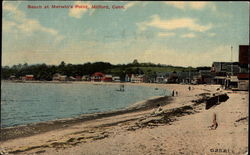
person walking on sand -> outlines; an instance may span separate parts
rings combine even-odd
[[[172,94],[173,97],[175,93],[173,89]]]
[[[178,91],[176,91],[176,96],[178,96]]]

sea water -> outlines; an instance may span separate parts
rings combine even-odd
[[[58,84],[52,83],[20,83],[2,82],[1,87],[1,127],[8,127],[33,123],[65,118],[76,117],[81,114],[85,114],[110,111],[125,108],[132,104],[149,98],[155,96],[162,96],[169,95],[169,92],[165,90],[153,87],[140,86],[136,85],[125,85],[124,91],[119,91],[121,85],[113,84],[98,84],[98,82],[93,84],[62,83]]]

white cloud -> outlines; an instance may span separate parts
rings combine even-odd
[[[191,7],[189,8],[196,9],[202,9],[208,6],[209,6],[210,3],[208,2],[190,2],[189,6]]]
[[[128,2],[128,3],[124,5],[125,10],[129,9],[130,8],[135,6],[136,5],[140,3],[138,2]]]
[[[54,29],[48,28],[43,26],[39,23],[40,22],[34,19],[23,19],[23,22],[22,23],[17,25],[17,28],[20,28],[18,29],[26,33],[30,34],[36,31],[40,31],[50,33],[52,35],[56,35],[59,33]]]
[[[176,34],[177,33],[169,32],[161,32],[157,34],[159,35],[157,36],[162,37],[166,37],[175,36]]]
[[[134,59],[138,59],[139,62],[148,62],[165,64],[181,66],[211,66],[213,61],[230,61],[230,45],[221,46],[213,48],[206,49],[206,48],[202,51],[193,50],[184,48],[181,47],[177,49],[168,47],[157,42],[153,42],[147,39],[143,40],[140,39],[136,40],[133,39],[129,40],[118,40],[113,42],[105,43],[101,41],[84,41],[74,42],[66,44],[64,48],[61,49],[56,52],[50,52],[54,50],[43,46],[35,49],[29,49],[21,50],[14,54],[11,52],[3,52],[3,65],[9,65],[26,62],[30,64],[36,63],[58,64],[62,61],[75,64],[79,63],[101,61],[105,61],[110,62],[115,64],[132,62]],[[234,54],[234,58],[236,61],[237,54]]]
[[[128,9],[133,7],[136,6],[141,5],[139,6],[144,7],[149,3],[147,2],[140,2],[136,1],[133,1],[126,3],[124,6],[125,9],[123,10],[126,11]]]
[[[88,12],[90,13],[88,14],[92,14],[94,10],[95,9],[90,9],[91,8],[91,3],[89,2],[76,1],[74,4],[74,6],[78,5],[79,6],[87,6],[89,9],[85,8],[77,8],[75,7],[69,10],[69,16],[76,18],[78,18],[78,19],[82,17],[82,16]]]
[[[55,37],[55,41],[63,40],[64,36],[60,35],[57,30],[50,28],[44,26],[40,24],[39,20],[27,18],[25,13],[20,10],[15,6],[10,3],[4,3],[3,10],[7,17],[7,15],[11,15],[13,18],[13,20],[12,21],[3,19],[3,30],[6,32],[14,32],[13,30],[17,31],[18,30],[22,32],[27,35],[30,35],[34,33],[35,32],[41,31],[42,32],[48,33]]]
[[[189,33],[181,35],[182,38],[193,38],[197,36],[193,33]]]
[[[165,2],[166,4],[176,7],[176,8],[185,10],[186,9],[191,9],[200,10],[205,8],[209,8],[215,11],[216,10],[216,6],[213,3],[209,2],[198,2],[200,1],[192,2],[188,2],[172,1],[168,1],[170,2]]]
[[[125,6],[124,4],[124,8],[127,9],[134,6],[140,2],[128,2]]]
[[[144,30],[148,27],[154,27],[167,30],[173,30],[182,28],[186,28],[193,31],[203,32],[208,30],[212,28],[212,24],[206,25],[201,25],[196,22],[196,19],[188,18],[180,18],[167,20],[163,20],[157,15],[153,15],[151,21],[144,22],[140,23],[137,23],[139,30]]]

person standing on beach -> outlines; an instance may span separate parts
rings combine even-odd
[[[175,93],[173,89],[172,94],[173,97]]]
[[[178,96],[178,91],[176,91],[176,96]]]
[[[218,125],[216,118],[216,113],[214,113],[213,116],[213,121],[211,126],[210,127],[211,130],[217,130],[215,129],[219,126]]]

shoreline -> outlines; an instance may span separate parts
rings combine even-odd
[[[133,154],[143,155],[149,152],[152,154],[201,154],[199,153],[213,154],[212,150],[225,148],[229,151],[238,154],[242,154],[247,151],[248,119],[248,92],[240,91],[235,92],[227,90],[218,90],[219,85],[192,85],[193,89],[188,92],[188,85],[170,84],[139,84],[155,87],[178,91],[178,97],[169,97],[162,99],[152,99],[144,109],[136,109],[134,106],[135,111],[113,114],[103,114],[102,117],[91,120],[72,122],[62,121],[60,125],[50,124],[43,124],[32,131],[42,130],[51,127],[51,130],[21,137],[1,141],[3,152],[14,154],[51,154],[55,155],[66,154],[82,155],[83,154],[98,154],[102,155],[109,154],[113,155],[120,154],[126,155]],[[220,102],[219,104],[215,104],[210,108],[206,110],[206,101],[221,94],[227,94],[229,98]],[[208,127],[212,122],[212,117],[215,112],[218,117],[218,129],[211,131]],[[162,107],[163,113],[153,115],[155,109],[152,104],[156,105],[159,102],[163,103]],[[237,137],[237,139],[231,140],[232,137]],[[144,105],[139,102],[137,106]]]
[[[121,108],[102,112],[79,114],[78,116],[61,118],[46,121],[36,122],[26,124],[22,124],[13,126],[8,126],[2,127],[1,125],[1,129],[4,130],[10,128],[22,127],[31,126],[42,124],[51,123],[55,122],[55,123],[59,122],[77,120],[88,120],[97,119],[103,117],[109,117],[115,115],[131,112],[134,112],[138,110],[144,110],[148,108],[144,107],[145,106],[149,106],[147,102],[149,102],[158,98],[160,99],[167,96],[153,96],[149,98],[144,100],[138,101],[129,105],[126,107]],[[131,86],[136,86],[153,87],[153,86],[141,83],[131,83],[111,82],[103,82],[83,81],[64,81],[66,82],[58,81],[26,81],[18,82],[10,80],[1,80],[7,83],[23,83],[42,84],[78,84],[97,85],[122,85],[120,84]],[[165,88],[164,87],[165,90],[170,92],[171,91]],[[153,108],[155,107],[150,107]]]
[[[76,124],[103,118],[115,116],[125,114],[136,112],[143,111],[155,108],[157,107],[157,104],[166,105],[166,104],[170,104],[171,100],[171,96],[160,96],[158,97],[152,97],[146,100],[140,101],[128,106],[128,107],[122,109],[109,111],[105,112],[100,112],[88,114],[82,114],[76,117],[72,117],[53,120],[22,125],[1,128],[1,136],[0,141],[4,141],[12,139],[30,136],[50,131],[59,128],[63,128]]]
[[[32,136],[34,135],[52,131],[58,128],[66,128],[70,126],[88,121],[93,121],[97,119],[106,118],[119,115],[142,111],[151,110],[158,107],[157,106],[159,103],[162,107],[167,104],[171,104],[173,96],[160,96],[156,97],[152,97],[148,99],[134,103],[122,109],[109,111],[105,112],[100,112],[88,114],[82,114],[78,116],[59,119],[40,122],[31,123],[23,125],[20,125],[9,127],[0,128],[1,133],[0,142],[3,141],[19,138]],[[131,85],[151,87],[158,87],[165,89],[169,91],[173,91],[174,90],[161,86],[177,85],[173,84],[143,83],[129,83],[123,82],[125,83],[117,82],[103,82],[81,81],[68,81],[64,82],[60,81],[27,81],[17,82],[9,80],[5,80],[8,82],[13,83],[35,83],[42,84],[46,83],[53,84],[80,84],[103,85],[118,85],[122,84],[127,85]],[[184,86],[190,86],[188,85],[181,85]],[[205,90],[208,91],[210,90]]]

